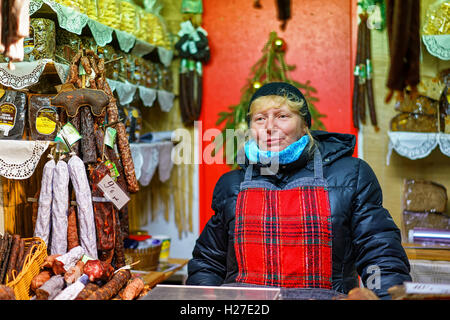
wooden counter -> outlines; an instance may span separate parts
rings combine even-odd
[[[177,265],[176,267],[168,271],[151,271],[147,273],[142,275],[143,281],[147,284],[152,288],[156,286],[157,284],[162,282],[166,280],[172,276],[173,274],[181,269],[187,264],[189,260],[187,259],[181,259],[169,258],[168,263]]]

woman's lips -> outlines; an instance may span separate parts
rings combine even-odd
[[[266,144],[269,145],[276,145],[280,144],[281,139],[268,139],[267,141],[266,139]]]

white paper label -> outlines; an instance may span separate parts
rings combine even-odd
[[[435,284],[421,283],[405,282],[404,285],[405,285],[406,293],[409,294],[450,294],[450,284]]]
[[[98,183],[98,187],[103,191],[104,197],[111,201],[116,207],[119,211],[128,201],[129,203],[130,199],[128,196],[120,187],[109,175],[105,175],[105,177]]]

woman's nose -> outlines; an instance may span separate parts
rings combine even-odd
[[[274,129],[275,124],[274,119],[273,117],[269,116],[267,119],[266,124],[265,122],[266,127],[265,129],[270,132],[270,131]]]

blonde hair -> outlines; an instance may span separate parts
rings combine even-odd
[[[316,142],[312,136],[310,131],[306,123],[305,119],[306,113],[302,113],[301,110],[305,102],[304,100],[299,100],[298,97],[287,92],[283,96],[277,95],[268,95],[259,97],[254,100],[249,107],[249,111],[247,115],[251,121],[253,115],[258,112],[263,112],[271,108],[280,108],[285,105],[294,113],[298,114],[302,120],[302,124],[304,127],[305,132],[309,137],[310,141],[308,150],[310,154],[316,145]]]

